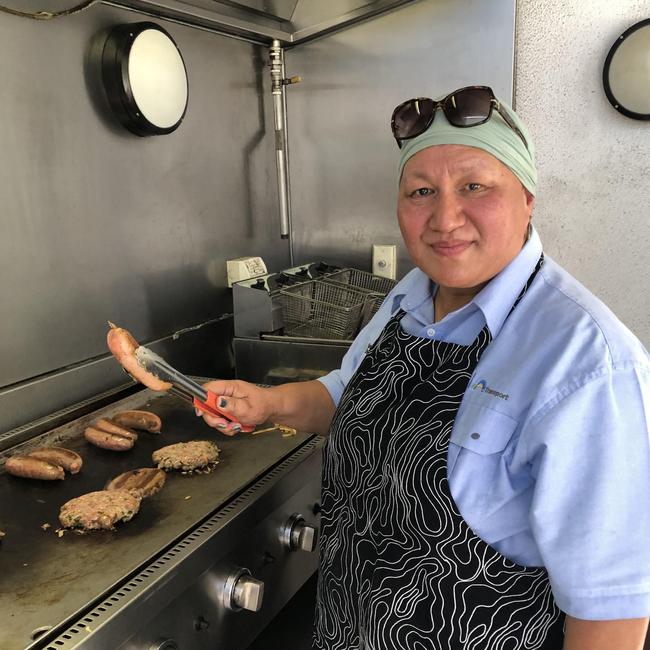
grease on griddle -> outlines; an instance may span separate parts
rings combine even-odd
[[[273,426],[262,429],[255,430],[250,433],[253,435],[257,435],[274,431],[279,431],[282,433],[282,437],[291,437],[297,435],[297,429],[287,426],[275,423],[274,422]]]

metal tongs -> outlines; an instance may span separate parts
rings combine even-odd
[[[173,384],[168,391],[192,403],[194,407],[200,410],[223,418],[240,426],[242,432],[252,432],[255,427],[241,424],[219,408],[217,404],[218,396],[177,370],[161,357],[145,346],[139,346],[135,351],[135,356],[140,366],[161,380]]]

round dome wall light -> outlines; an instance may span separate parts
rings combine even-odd
[[[119,25],[111,30],[104,45],[102,55],[102,74],[103,84],[110,104],[119,121],[132,132],[140,136],[168,134],[178,128],[186,112],[189,92],[187,74],[183,59],[174,40],[162,27],[150,22]]]
[[[620,36],[609,50],[603,69],[603,81],[605,93],[609,101],[615,109],[627,117],[639,120],[650,120],[650,17],[633,25]]]

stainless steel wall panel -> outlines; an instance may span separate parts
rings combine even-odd
[[[251,9],[264,15],[268,15],[275,18],[288,21],[291,19],[299,0],[220,0],[225,4],[231,4]]]
[[[225,259],[246,254],[262,254],[271,270],[288,265],[287,245],[279,240],[274,172],[274,146],[270,92],[262,47],[159,20],[178,43],[188,69],[190,93],[187,114],[179,129],[171,135],[140,138],[122,129],[110,113],[99,82],[96,56],[100,30],[143,17],[120,9],[98,6],[79,14],[46,23],[3,15],[0,21],[0,75],[5,86],[0,109],[0,195],[2,199],[0,253],[0,387],[12,385],[105,354],[106,321],[110,319],[132,330],[143,342],[155,340],[187,326],[213,319],[231,311],[230,291],[226,288]],[[90,373],[87,391],[103,390]]]
[[[126,8],[136,11],[232,35],[260,43],[270,44],[274,38],[287,44],[296,43],[323,35],[332,31],[349,26],[402,5],[419,0],[313,0],[195,0],[103,0],[104,4]]]
[[[322,2],[318,0],[299,0],[291,17],[291,20],[293,28],[299,30],[323,23],[357,10],[362,9],[368,10],[374,5],[378,4],[376,0],[372,1],[364,0],[328,0],[328,2]]]
[[[504,98],[512,98],[515,0],[423,0],[350,29],[289,50],[285,59],[288,72],[301,75],[303,82],[287,90],[295,263],[322,258],[334,263],[369,268],[372,243],[398,243],[399,275],[411,268],[395,219],[398,150],[388,128],[391,112],[398,103],[412,96],[432,96],[467,84],[486,83]]]
[[[166,19],[202,28],[254,42],[268,44],[275,38],[285,41],[292,41],[288,23],[279,17],[272,17],[267,13],[259,13],[234,3],[215,0],[102,0],[104,4],[121,7],[152,16]]]
[[[375,16],[413,2],[418,2],[422,0],[330,0],[326,3],[315,0],[300,0],[292,17],[292,41],[298,44],[327,34],[334,31],[371,19]]]
[[[31,428],[41,429],[39,419],[44,418],[42,425],[47,427],[49,421],[66,421],[66,412],[88,398],[120,386],[133,386],[134,382],[123,372],[119,364],[109,354],[23,382],[0,389],[0,449],[23,439],[23,430],[31,436]],[[194,329],[149,343],[149,347],[185,373],[209,377],[231,377],[234,358],[230,345],[232,337],[232,317],[227,317]],[[56,413],[62,409],[64,413]],[[23,427],[29,423],[31,427]]]

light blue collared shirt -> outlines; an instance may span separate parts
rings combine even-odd
[[[494,337],[473,373],[456,418],[448,451],[449,487],[462,515],[474,532],[508,558],[527,566],[545,566],[559,607],[572,617],[597,620],[650,616],[650,358],[643,346],[607,307],[548,257],[517,308],[508,316],[513,304],[538,261],[543,246],[535,230],[517,257],[466,305],[434,324],[432,292],[436,286],[418,268],[410,272],[390,293],[368,326],[360,333],[343,359],[341,368],[321,378],[336,404],[369,347],[398,308],[405,311],[401,327],[411,335],[469,345],[486,323]]]

